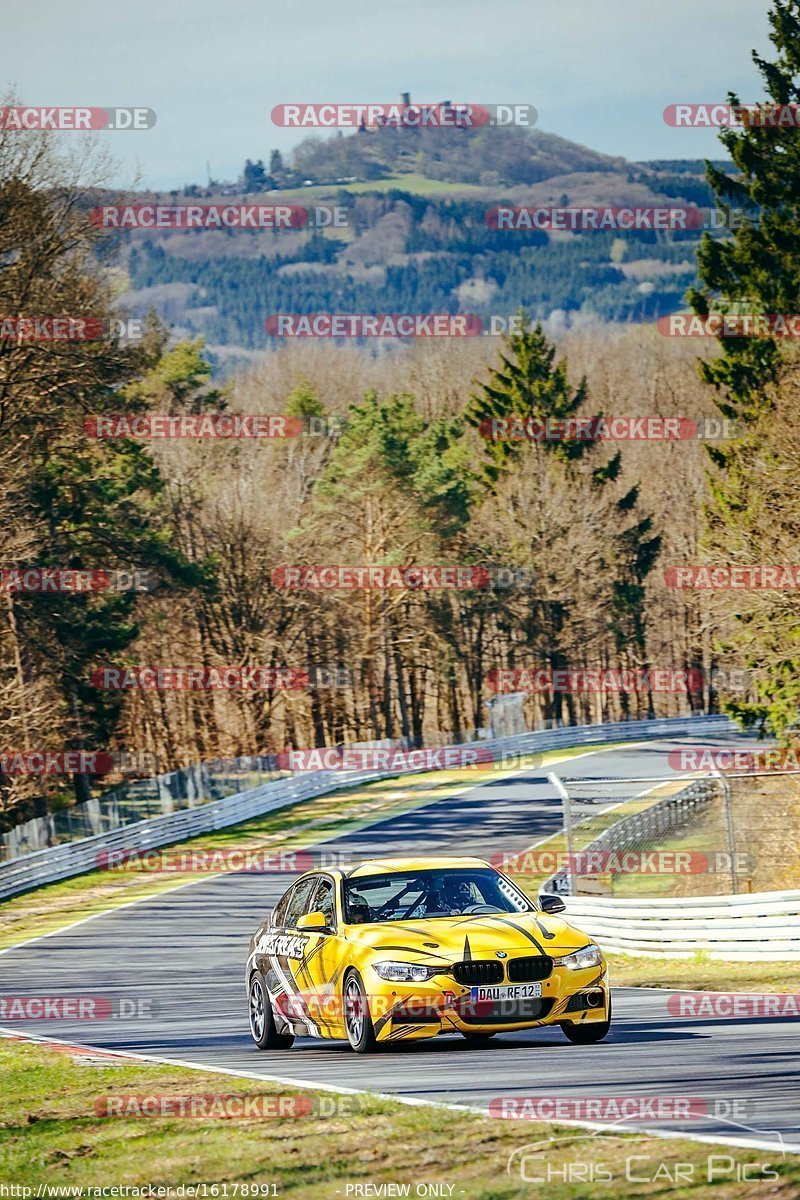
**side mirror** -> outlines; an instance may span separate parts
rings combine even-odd
[[[300,917],[297,921],[296,927],[303,930],[323,932],[328,930],[328,923],[324,913],[321,911],[313,911]]]
[[[548,893],[539,895],[539,904],[542,912],[550,914],[557,914],[566,911],[566,906],[562,898],[556,894]]]

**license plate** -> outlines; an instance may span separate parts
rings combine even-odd
[[[522,999],[542,997],[542,983],[536,983],[526,984],[503,986],[472,986],[471,991],[471,998],[472,1002]]]

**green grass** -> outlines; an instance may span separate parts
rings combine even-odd
[[[635,957],[613,954],[609,956],[611,980],[614,986],[635,986],[694,990],[785,993],[800,993],[800,962],[728,962],[710,959],[700,951],[692,957],[678,958]]]
[[[412,1107],[366,1096],[343,1096],[182,1068],[70,1053],[24,1042],[0,1040],[0,1065],[4,1093],[0,1132],[0,1179],[5,1185],[65,1187],[153,1186],[173,1189],[190,1184],[229,1185],[274,1184],[279,1196],[302,1200],[334,1200],[347,1195],[347,1185],[409,1184],[413,1196],[418,1183],[450,1184],[453,1196],[477,1200],[528,1200],[541,1191],[507,1170],[510,1154],[534,1143],[540,1147],[527,1162],[528,1172],[552,1171],[553,1179],[544,1192],[550,1200],[602,1200],[621,1195],[687,1200],[737,1200],[762,1194],[786,1200],[800,1188],[800,1155],[782,1159],[771,1152],[705,1145],[683,1140],[663,1140],[642,1135],[595,1136],[575,1129],[450,1111],[429,1106]],[[187,1096],[266,1097],[302,1112],[322,1100],[330,1115],[266,1116],[259,1118],[106,1117],[103,1097]],[[751,1179],[758,1165],[771,1160],[780,1177],[772,1183],[707,1183],[708,1155],[729,1153],[741,1167],[749,1163]],[[606,1163],[618,1185],[559,1181],[571,1161]],[[625,1178],[626,1159],[634,1156],[637,1176],[660,1177],[660,1182],[632,1191]],[[693,1182],[673,1187],[668,1180],[679,1163],[692,1165]],[[628,1090],[616,1085],[615,1096]]]
[[[613,896],[633,899],[668,898],[675,895],[676,905],[691,900],[692,895],[729,894],[732,889],[730,873],[726,872],[720,875],[698,874],[693,876],[665,874],[637,874],[633,872],[616,875],[613,882]],[[706,831],[701,829],[658,841],[646,849],[667,853],[676,852],[711,854],[713,842]],[[676,889],[676,884],[680,886],[680,893]]]

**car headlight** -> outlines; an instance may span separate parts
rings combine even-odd
[[[442,967],[429,967],[424,965],[391,961],[373,964],[374,969],[383,980],[394,982],[420,982],[430,979],[437,973],[441,973]]]
[[[583,969],[602,965],[603,959],[601,949],[596,944],[591,944],[578,951],[554,960],[554,965],[565,966],[572,970]]]

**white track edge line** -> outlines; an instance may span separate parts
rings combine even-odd
[[[0,1036],[47,1044],[67,1046],[90,1053],[101,1052],[132,1060],[178,1067],[256,1081],[287,1084],[308,1090],[360,1096],[417,1107],[433,1107],[459,1113],[469,1112],[482,1116],[490,1116],[487,1109],[467,1105],[403,1095],[308,1081],[292,1077],[246,1071],[194,1063],[190,1061],[116,1050],[37,1035],[28,1035],[0,1026]],[[787,1147],[779,1132],[775,1131],[781,1139],[781,1146],[758,1139],[719,1137],[675,1130],[661,1130],[644,1126],[621,1130],[617,1128],[617,1136],[622,1132],[631,1136],[642,1135],[674,1140],[684,1139],[719,1146],[736,1146],[742,1148],[770,1150],[800,1154],[800,1145]],[[576,1128],[584,1128],[608,1133],[611,1128],[610,1123],[566,1120],[552,1121],[543,1120],[538,1123]]]

